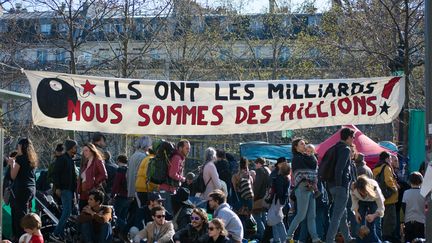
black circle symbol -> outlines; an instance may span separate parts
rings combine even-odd
[[[69,84],[63,80],[58,78],[44,78],[39,84],[37,90],[37,102],[39,107],[43,114],[49,117],[54,118],[63,118],[67,117],[68,113],[68,102],[71,101],[75,105],[78,100],[76,90]]]

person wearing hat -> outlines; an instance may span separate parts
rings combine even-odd
[[[373,179],[374,179],[373,173],[371,169],[367,166],[365,161],[364,160],[364,154],[362,153],[357,153],[354,160],[356,168],[357,176],[366,175],[368,178]]]
[[[55,188],[55,193],[61,200],[63,207],[61,216],[57,225],[53,233],[50,238],[56,241],[62,240],[65,225],[72,211],[73,196],[76,188],[76,180],[77,176],[76,173],[75,164],[73,158],[77,152],[78,145],[76,141],[67,139],[64,143],[65,153],[61,156],[56,159],[54,167],[53,179],[53,183]]]
[[[165,199],[161,197],[160,193],[156,192],[149,192],[147,196],[148,196],[148,204],[141,209],[143,210],[139,210],[137,216],[140,220],[139,224],[142,224],[137,226],[135,226],[139,229],[141,229],[146,225],[153,220],[151,216],[151,209],[157,206],[162,206],[165,201]],[[166,212],[166,219],[168,220],[172,220],[172,215],[168,212]]]
[[[173,212],[174,217],[172,221],[174,226],[174,229],[177,231],[185,227],[191,222],[190,217],[192,215],[192,211],[194,207],[194,206],[189,199],[190,193],[190,192],[187,188],[181,187],[177,190],[177,192],[171,196]]]

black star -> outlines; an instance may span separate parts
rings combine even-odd
[[[382,106],[380,106],[381,110],[380,115],[385,112],[388,116],[388,109],[391,107],[387,105],[386,100]]]

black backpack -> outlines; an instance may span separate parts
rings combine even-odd
[[[194,179],[193,184],[193,188],[195,193],[203,193],[206,189],[207,186],[211,180],[211,177],[210,180],[208,182],[204,182],[203,172],[205,165],[205,163],[200,169],[200,171],[197,177]]]
[[[337,161],[337,156],[336,151],[338,146],[339,147],[340,146],[340,142],[338,142],[327,150],[322,159],[319,165],[318,170],[318,175],[323,182],[330,182],[334,181],[335,170],[335,166]]]
[[[166,183],[169,181],[168,177],[168,173],[170,160],[175,151],[175,147],[174,144],[168,141],[162,141],[161,145],[160,145],[155,153],[155,157],[150,159],[147,172],[147,177],[151,183],[160,184]]]

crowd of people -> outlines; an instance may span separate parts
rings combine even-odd
[[[58,223],[47,241],[65,242],[65,225],[71,217],[76,217],[81,242],[166,242],[242,242],[246,241],[269,242],[423,242],[425,222],[425,199],[419,194],[424,176],[418,172],[411,173],[407,179],[400,173],[398,157],[385,151],[379,155],[379,161],[374,168],[369,168],[364,160],[364,155],[357,152],[354,145],[355,131],[345,127],[340,133],[341,139],[332,149],[332,178],[322,177],[314,147],[304,139],[294,139],[292,143],[292,161],[281,156],[272,167],[264,157],[251,162],[243,157],[237,162],[222,150],[210,147],[205,150],[202,167],[185,175],[185,163],[191,148],[189,141],[183,140],[178,142],[172,155],[165,152],[167,160],[166,178],[162,184],[151,180],[152,161],[162,146],[162,140],[153,141],[145,135],[135,142],[135,152],[130,156],[118,155],[115,162],[107,148],[105,135],[95,132],[92,141],[81,146],[81,156],[79,170],[77,170],[75,160],[79,147],[75,140],[67,140],[56,148],[55,158],[48,170],[47,177],[52,186],[42,189],[36,187],[35,169],[38,165],[38,158],[31,141],[26,138],[19,140],[16,153],[7,158],[8,167],[5,178],[11,181],[12,200],[10,200],[13,232],[12,242],[22,242],[26,236],[26,242],[43,242],[41,219],[36,213],[29,213],[29,205],[37,189],[52,193],[62,208]]]

